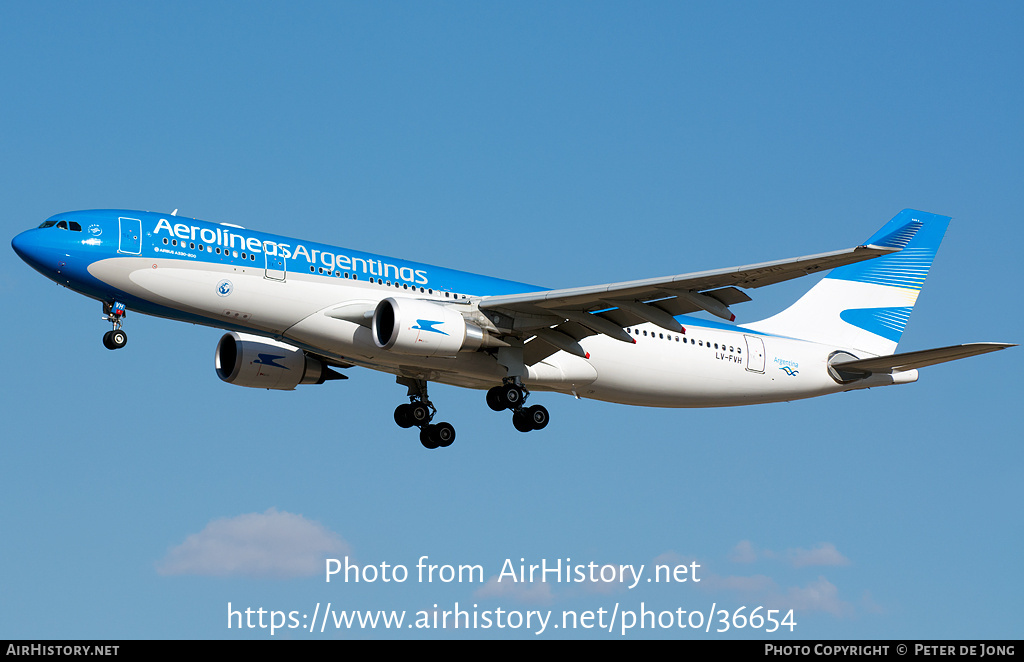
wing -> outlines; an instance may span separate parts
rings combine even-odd
[[[499,329],[524,339],[535,339],[527,343],[524,355],[524,364],[531,365],[560,349],[584,357],[578,341],[590,335],[604,334],[624,342],[634,342],[624,328],[648,321],[677,334],[683,329],[674,316],[704,310],[730,321],[735,319],[728,306],[751,299],[737,288],[757,288],[873,258],[901,250],[896,246],[868,245],[839,251],[719,270],[585,287],[486,297],[479,302],[479,307]]]

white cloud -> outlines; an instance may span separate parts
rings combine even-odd
[[[836,566],[849,565],[850,561],[837,550],[833,543],[820,543],[810,550],[798,549],[788,550],[787,555],[794,567],[819,566]]]
[[[763,575],[741,576],[717,576],[711,575],[702,585],[703,589],[712,591],[723,590],[733,592],[742,599],[772,608],[793,609],[798,612],[822,611],[838,617],[851,616],[854,612],[853,606],[839,598],[837,587],[822,576],[804,586],[794,586],[783,589],[770,577]]]
[[[707,580],[707,588],[717,588],[735,591],[745,595],[753,595],[777,591],[777,585],[774,580],[765,575],[739,576],[727,576],[723,577],[712,575]]]
[[[299,515],[270,509],[263,513],[253,513],[211,521],[201,532],[188,536],[184,542],[171,550],[156,568],[161,575],[195,575],[269,577],[288,577],[311,576],[324,573],[324,558],[350,553],[349,545],[337,535],[316,522]]]
[[[853,609],[851,605],[839,599],[837,587],[820,575],[817,580],[804,587],[793,587],[789,588],[786,596],[782,601],[785,606],[798,611],[824,611],[838,617],[852,615]]]
[[[756,560],[757,555],[752,544],[749,540],[743,540],[735,546],[729,557],[730,560],[737,563],[752,563]]]
[[[785,559],[794,567],[798,568],[812,566],[842,566],[849,565],[850,561],[838,551],[834,543],[824,542],[820,543],[810,549],[792,548],[782,553],[767,549],[757,550],[749,540],[743,540],[736,545],[730,553],[729,560],[736,563],[752,563],[759,559]]]

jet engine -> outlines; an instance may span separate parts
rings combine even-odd
[[[290,345],[262,337],[232,332],[224,335],[218,343],[215,359],[216,371],[221,380],[231,384],[248,387],[284,390],[294,390],[298,384],[320,384],[328,380],[346,378],[332,370],[320,360],[306,355],[304,351]]]
[[[467,321],[457,310],[428,301],[402,298],[386,298],[377,304],[372,320],[373,339],[377,347],[398,353],[427,357],[456,355],[460,351],[473,351],[485,344],[489,337],[481,328]]]

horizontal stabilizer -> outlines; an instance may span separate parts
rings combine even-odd
[[[890,373],[911,370],[1000,350],[1017,345],[1005,343],[984,342],[986,343],[974,343],[931,349],[849,361],[835,361],[832,366],[844,372],[881,373]]]

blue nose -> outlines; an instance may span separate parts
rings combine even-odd
[[[21,259],[37,270],[41,270],[49,263],[55,263],[53,259],[48,260],[46,256],[54,254],[54,247],[45,242],[45,237],[40,236],[43,231],[36,229],[31,229],[14,236],[11,243],[14,250]]]
[[[12,247],[21,259],[29,262],[30,256],[33,251],[33,243],[31,235],[32,230],[20,233],[12,239]]]

